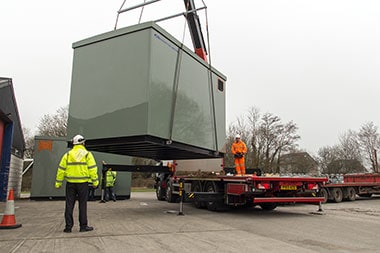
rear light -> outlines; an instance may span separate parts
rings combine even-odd
[[[318,185],[319,184],[307,184],[307,189],[310,190],[317,190],[319,188]]]
[[[268,183],[260,183],[256,185],[256,188],[259,189],[265,190],[266,189],[270,189],[270,184]]]
[[[166,189],[166,182],[164,181],[162,181],[161,186],[163,189]]]

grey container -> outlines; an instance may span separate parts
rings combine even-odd
[[[89,150],[150,158],[158,160],[220,157],[224,154],[225,134],[225,85],[226,77],[208,64],[154,22],[148,22],[106,33],[77,42],[73,44],[74,52],[71,90],[68,125],[68,138],[78,134],[83,134],[87,140],[86,144]]]
[[[32,176],[31,199],[48,198],[61,198],[65,196],[65,185],[59,189],[55,189],[55,182],[58,166],[62,156],[68,151],[69,151],[68,144],[65,138],[35,136],[35,147],[34,162]],[[131,172],[118,172],[114,188],[116,194],[119,199],[129,199],[131,192]],[[111,161],[117,163],[124,164],[131,163],[131,157],[110,154],[106,154],[97,152],[92,152],[97,163],[99,180],[101,179],[102,161],[108,162]],[[94,194],[99,198],[101,193],[100,186],[99,187]]]

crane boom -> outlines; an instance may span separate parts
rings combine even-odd
[[[201,26],[198,15],[195,11],[191,12],[188,11],[196,10],[194,0],[184,0],[184,1],[187,13],[188,12],[186,16],[189,29],[191,35],[192,41],[194,47],[195,53],[207,62],[207,52],[201,28]]]

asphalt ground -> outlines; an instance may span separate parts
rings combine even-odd
[[[153,192],[131,193],[131,199],[105,203],[93,202],[88,203],[89,226],[94,226],[94,231],[80,233],[77,221],[78,214],[77,205],[74,211],[75,224],[72,233],[63,233],[64,225],[64,201],[53,201],[15,200],[15,215],[17,223],[23,224],[21,228],[0,230],[0,252],[150,252],[296,252],[380,252],[380,196],[369,199],[360,199],[353,202],[329,203],[323,205],[323,216],[317,211],[318,207],[314,205],[293,205],[281,206],[272,211],[263,211],[259,207],[240,209],[233,209],[222,212],[213,212],[203,209],[197,209],[190,203],[184,204],[183,215],[178,215],[179,204],[156,200]],[[0,212],[4,211],[6,203],[0,203]]]

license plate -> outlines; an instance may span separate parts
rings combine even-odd
[[[297,186],[295,185],[281,185],[280,188],[282,190],[297,190]]]

